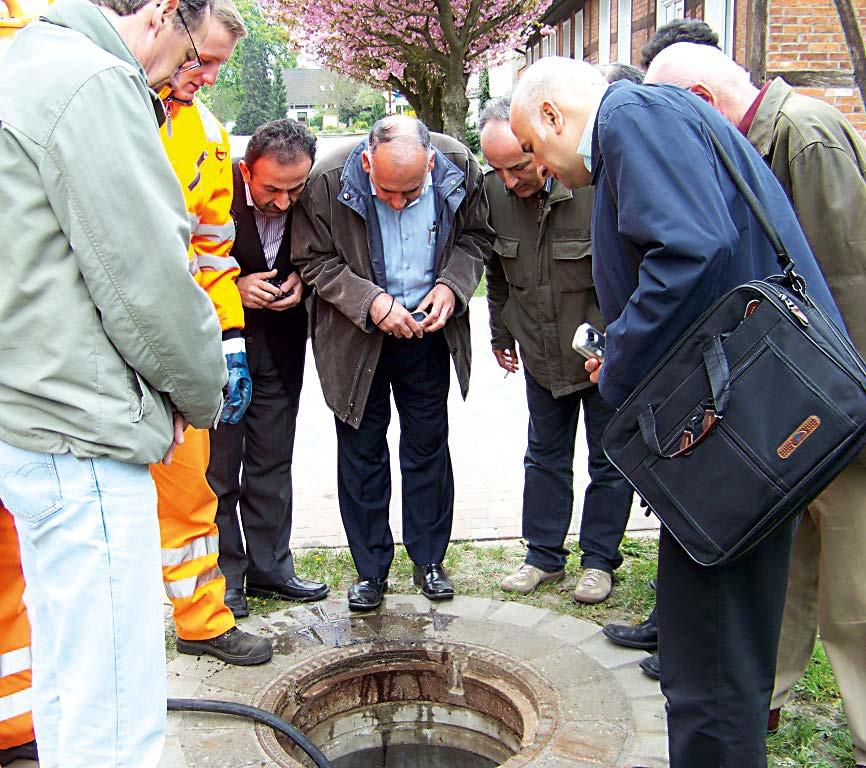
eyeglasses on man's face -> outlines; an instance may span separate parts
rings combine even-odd
[[[197,48],[188,26],[181,12],[179,6],[176,11],[176,12],[187,35],[191,44],[194,56],[194,60],[182,64],[178,69],[178,73],[187,72],[200,68],[202,64]]]

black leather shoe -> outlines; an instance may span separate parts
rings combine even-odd
[[[228,664],[243,666],[259,665],[272,659],[273,649],[270,639],[259,637],[234,627],[223,634],[211,639],[195,641],[190,641],[177,638],[176,645],[178,652],[198,656],[206,654],[213,656]]]
[[[388,583],[386,578],[372,578],[366,579],[361,578],[348,589],[348,606],[351,611],[367,611],[376,609],[381,605],[384,595],[388,589]]]
[[[281,583],[270,585],[247,583],[246,594],[249,596],[275,598],[299,602],[313,602],[326,598],[330,591],[326,584],[307,580],[294,576]]]
[[[5,749],[0,749],[0,766],[6,766],[11,764],[18,760],[29,760],[38,761],[38,752],[36,740]]]
[[[445,600],[452,599],[455,593],[446,570],[441,562],[423,566],[415,564],[413,568],[413,581],[416,587],[420,587],[423,594],[430,600]]]
[[[644,674],[655,680],[660,680],[660,664],[658,655],[653,655],[641,661],[639,665]]]
[[[655,622],[648,620],[636,625],[630,625],[608,624],[603,627],[603,634],[615,644],[626,647],[650,651],[658,650],[658,629]]]
[[[250,613],[243,589],[226,589],[224,600],[225,605],[231,610],[236,619],[247,617]]]

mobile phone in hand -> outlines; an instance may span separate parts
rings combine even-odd
[[[417,310],[413,312],[412,311],[411,316],[414,320],[420,324],[427,318],[428,314],[426,311],[421,310]]]
[[[572,344],[572,348],[587,359],[595,358],[600,360],[604,360],[605,348],[605,335],[588,323],[583,323],[576,331]]]

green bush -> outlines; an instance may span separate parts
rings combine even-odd
[[[323,128],[323,114],[316,114],[308,120],[308,127],[320,130]]]
[[[353,123],[352,128],[355,131],[366,131],[370,129],[370,124],[368,121],[359,119]]]

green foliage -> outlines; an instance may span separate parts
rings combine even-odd
[[[271,112],[271,116],[273,120],[283,119],[287,117],[288,109],[286,90],[281,71],[277,71],[274,75],[272,85]]]
[[[368,121],[359,119],[359,120],[354,121],[352,126],[355,131],[366,131],[370,129],[370,124]]]
[[[282,26],[269,23],[262,15],[256,0],[236,0],[236,4],[247,27],[248,36],[240,41],[233,57],[221,67],[217,82],[214,86],[202,88],[201,96],[217,117],[224,122],[236,120],[241,109],[245,91],[242,81],[242,65],[244,48],[252,47],[264,57],[270,81],[277,80],[277,74],[283,70],[297,68],[297,54],[289,50],[288,38]],[[256,92],[261,94],[261,88],[257,87]],[[272,102],[273,94],[267,101]]]
[[[248,40],[241,53],[241,85],[243,96],[233,132],[238,135],[250,134],[258,127],[272,118],[273,89],[263,44],[254,40]]]
[[[491,99],[490,86],[489,71],[485,68],[481,73],[479,77],[479,88],[478,92],[479,108],[480,109]]]
[[[323,121],[324,117],[322,113],[317,113],[308,120],[308,125],[310,128],[314,128],[318,130],[322,130],[323,126]]]
[[[477,129],[477,126],[473,123],[467,120],[465,134],[465,143],[474,154],[478,154],[480,151],[480,136]]]

